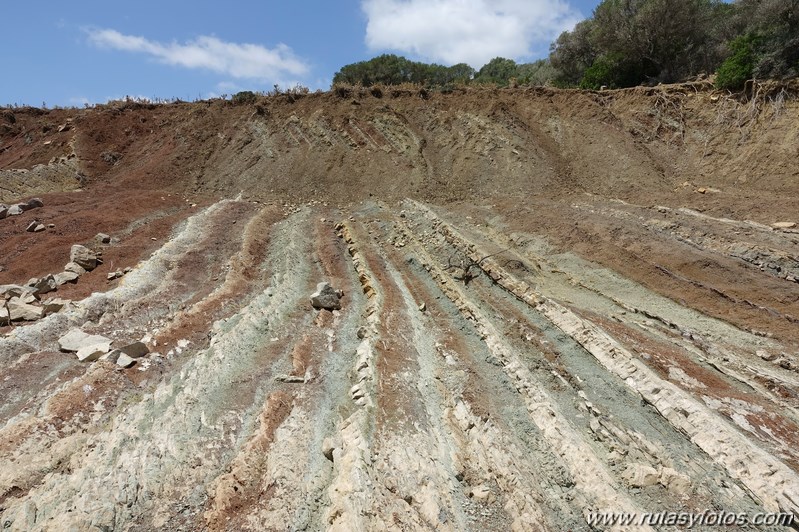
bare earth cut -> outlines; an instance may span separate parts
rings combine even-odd
[[[797,86],[765,84],[749,97],[734,98],[697,83],[602,92],[537,89],[474,89],[449,93],[357,89],[303,96],[273,96],[245,106],[223,101],[153,105],[129,102],[82,110],[5,109],[0,116],[0,521],[4,530],[534,530],[675,529],[592,522],[599,513],[722,512],[751,516],[771,512],[799,518],[799,133]]]

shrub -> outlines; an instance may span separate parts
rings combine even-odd
[[[257,96],[254,92],[250,91],[242,91],[235,94],[232,98],[232,104],[237,105],[251,104],[257,102]]]
[[[747,34],[739,37],[730,42],[730,47],[732,52],[731,56],[722,63],[717,72],[715,83],[717,87],[730,90],[739,90],[743,88],[746,81],[752,78],[757,58],[756,49],[759,40],[754,34]]]

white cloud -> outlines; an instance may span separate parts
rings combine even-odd
[[[368,19],[366,43],[371,51],[392,50],[447,64],[464,62],[478,68],[497,56],[515,58],[530,56],[535,48],[547,50],[549,43],[563,31],[570,29],[583,17],[564,0],[362,0],[362,7]]]
[[[238,79],[248,79],[269,80],[283,77],[287,75],[302,76],[308,73],[309,67],[305,62],[295,56],[290,47],[280,44],[271,49],[255,44],[243,44],[226,42],[212,36],[201,36],[184,44],[176,43],[161,43],[138,36],[126,35],[111,29],[88,29],[87,33],[91,42],[100,47],[146,54],[165,64],[194,69],[206,69]]]

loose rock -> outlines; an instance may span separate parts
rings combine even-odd
[[[59,285],[54,276],[49,274],[44,277],[38,280],[33,286],[35,295],[40,295],[48,293],[56,290]]]
[[[148,354],[149,350],[147,346],[144,342],[138,341],[119,348],[119,351],[123,353],[132,358],[140,358]]]
[[[25,210],[19,205],[12,205],[14,206],[9,207],[7,211],[7,215],[10,216],[14,216],[22,214]]]
[[[117,359],[116,364],[121,367],[128,368],[135,364],[136,360],[128,355],[124,353],[120,353]]]
[[[110,341],[108,342],[103,342],[81,347],[76,353],[78,360],[82,362],[89,362],[97,360],[104,354],[110,350]]]
[[[76,282],[79,277],[78,273],[67,271],[57,274],[54,276],[57,286],[60,286],[66,283],[72,283]]]
[[[774,223],[770,226],[776,229],[788,229],[795,228],[797,224],[794,222],[776,222],[778,223]]]
[[[43,303],[42,306],[46,315],[52,314],[60,311],[69,301],[64,299],[56,298],[50,298]]]
[[[70,261],[75,263],[88,271],[93,270],[97,265],[97,255],[93,252],[84,246],[77,244],[72,246],[70,256]]]
[[[34,321],[44,317],[44,309],[41,307],[29,304],[22,301],[18,298],[13,298],[7,302],[7,306],[11,321]]]
[[[112,340],[99,335],[91,335],[82,331],[79,329],[73,329],[58,340],[60,350],[67,352],[77,352],[80,348],[94,345],[102,343],[106,343],[110,346]]]
[[[84,274],[87,270],[78,264],[74,262],[70,262],[65,265],[64,270],[66,272],[72,272],[78,275]]]
[[[341,309],[341,305],[340,300],[343,294],[341,291],[335,289],[327,282],[320,282],[317,286],[316,292],[313,293],[310,297],[312,306],[317,309],[336,310]]]
[[[111,239],[110,235],[103,233],[98,233],[95,238],[98,241],[105,244],[110,243]]]
[[[43,207],[44,205],[43,201],[39,198],[30,198],[32,199],[28,200],[27,205],[30,209]]]

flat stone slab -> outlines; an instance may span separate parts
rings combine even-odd
[[[62,351],[69,352],[76,352],[83,347],[106,343],[110,346],[111,340],[105,337],[98,335],[91,335],[82,331],[79,329],[74,329],[58,339],[59,347]],[[105,352],[106,352],[111,348],[109,347]]]

